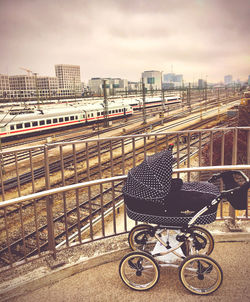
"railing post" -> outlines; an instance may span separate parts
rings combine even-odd
[[[233,131],[233,138],[232,155],[232,165],[236,165],[237,163],[237,148],[238,134],[238,130],[236,127]],[[234,224],[235,224],[236,217],[235,213],[235,209],[230,204],[229,207],[229,216],[231,217],[233,225]]]
[[[52,196],[47,196],[46,207],[47,215],[48,235],[48,248],[52,253],[54,260],[56,257],[55,240],[54,236],[54,232],[53,213],[53,200]],[[44,147],[44,153],[45,173],[45,178],[46,190],[49,190],[50,188],[50,184],[49,165],[48,146],[46,144]]]
[[[247,164],[250,164],[250,130],[248,130],[247,133]]]

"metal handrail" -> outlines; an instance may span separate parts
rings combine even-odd
[[[62,187],[56,188],[51,189],[40,192],[35,193],[25,196],[23,196],[8,200],[0,202],[0,208],[20,203],[22,202],[40,198],[43,197],[72,190],[76,190],[81,188],[88,187],[94,185],[98,185],[110,182],[126,180],[127,175],[122,175],[118,176],[90,181],[81,183],[74,184]],[[223,166],[216,166],[200,167],[182,168],[174,169],[173,172],[174,174],[179,173],[202,172],[203,171],[215,171],[238,170],[250,170],[250,165],[227,165]]]

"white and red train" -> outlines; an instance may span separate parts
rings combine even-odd
[[[103,120],[107,117],[109,120],[114,119],[127,117],[132,115],[134,110],[142,109],[143,105],[142,98],[134,98],[130,99],[126,99],[109,102],[107,108],[107,114],[105,117],[105,111],[103,102],[86,103],[82,102],[75,105],[68,106],[56,104],[55,108],[52,109],[39,107],[42,109],[15,109],[0,113],[0,139],[7,141],[10,139],[16,139],[20,137],[31,135],[38,133],[47,132],[64,128],[78,126],[97,122]],[[153,98],[146,98],[145,105],[147,107],[161,106],[163,103],[160,97],[155,97]],[[164,104],[166,105],[176,103],[180,103],[181,101],[179,97],[166,97]]]

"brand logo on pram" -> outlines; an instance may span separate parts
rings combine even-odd
[[[195,212],[196,211],[185,210],[187,211],[181,211],[182,214],[189,215]]]

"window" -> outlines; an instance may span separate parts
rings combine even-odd
[[[115,113],[115,110],[112,110],[112,113]]]
[[[53,123],[57,123],[58,121],[55,117],[53,120]]]
[[[78,116],[75,116],[75,120],[78,120]]]
[[[59,119],[59,122],[63,122],[63,118],[61,116]]]
[[[74,116],[70,116],[70,119],[71,121],[74,120]]]
[[[11,125],[10,128],[10,130],[14,130],[15,129],[14,125]]]
[[[24,124],[25,128],[29,128],[30,126],[30,122],[27,122]]]
[[[104,115],[104,112],[102,110],[101,115]]]
[[[69,121],[69,117],[67,117],[69,116],[65,117],[65,121]]]
[[[97,116],[100,116],[100,112],[97,112]]]
[[[95,114],[91,113],[91,117],[95,116],[93,115]]]
[[[51,124],[51,119],[47,119],[49,120],[46,120],[46,124]]]
[[[41,125],[45,125],[45,121],[43,120],[42,120],[38,123]]]
[[[16,127],[18,129],[22,129],[23,128],[23,124],[17,124]]]
[[[111,114],[111,111],[108,111],[109,114]]]
[[[33,121],[35,122],[32,122],[32,126],[38,126],[38,122],[37,121]]]

